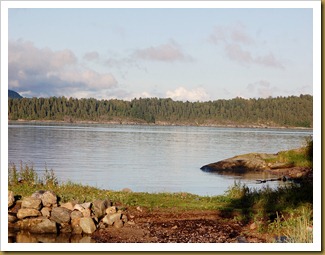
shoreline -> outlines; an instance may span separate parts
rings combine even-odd
[[[161,122],[159,121],[155,123],[151,123],[131,121],[94,121],[88,120],[82,121],[78,120],[74,121],[56,120],[33,120],[20,119],[16,120],[8,120],[8,124],[17,123],[42,123],[65,124],[96,124],[119,125],[131,125],[154,126],[178,126],[201,127],[205,127],[228,128],[242,128],[265,129],[281,129],[304,130],[313,130],[313,128],[301,127],[277,126],[259,125],[251,124],[253,125],[237,124],[195,124],[183,123]]]

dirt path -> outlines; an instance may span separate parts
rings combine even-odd
[[[223,218],[215,211],[194,211],[178,212],[170,210],[166,211],[157,210],[149,212],[144,210],[141,211],[134,208],[128,211],[128,218],[132,220],[123,227],[119,228],[109,227],[95,232],[92,237],[96,242],[105,243],[225,243],[248,242],[253,243],[260,242],[266,242],[266,238],[262,236],[256,231],[250,229],[248,225],[244,226],[240,223],[232,219]]]

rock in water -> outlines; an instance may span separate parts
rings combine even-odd
[[[56,224],[55,222],[49,219],[44,219],[43,221],[39,223],[32,227],[31,226],[30,232],[33,233],[43,234],[48,233],[57,233],[57,229]]]
[[[51,212],[51,215],[50,219],[58,223],[66,223],[70,222],[70,215],[71,211],[69,209],[61,207],[54,207]]]
[[[17,217],[19,219],[23,219],[29,217],[36,217],[41,215],[41,213],[36,209],[26,208],[22,208],[18,210]]]
[[[95,233],[96,227],[92,218],[90,217],[82,217],[84,218],[80,218],[80,226],[82,229],[84,233],[88,234],[92,234],[94,231]]]

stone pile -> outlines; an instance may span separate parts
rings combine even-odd
[[[105,228],[111,226],[118,228],[124,227],[122,226],[129,221],[127,217],[118,207],[112,205],[112,203],[108,200],[98,200],[81,204],[73,202],[61,203],[59,205],[57,195],[51,191],[38,191],[32,194],[32,195],[21,200],[15,200],[15,197],[12,191],[9,191],[8,196],[8,213],[9,229],[14,232],[25,231],[35,234],[52,234],[67,233],[85,235],[83,234],[90,235],[100,228]]]

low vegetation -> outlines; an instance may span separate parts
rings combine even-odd
[[[304,146],[298,149],[296,149],[284,151],[279,152],[276,157],[267,159],[266,160],[267,163],[287,163],[290,165],[298,167],[307,167],[312,168],[313,152],[313,141],[311,137],[307,137]]]

